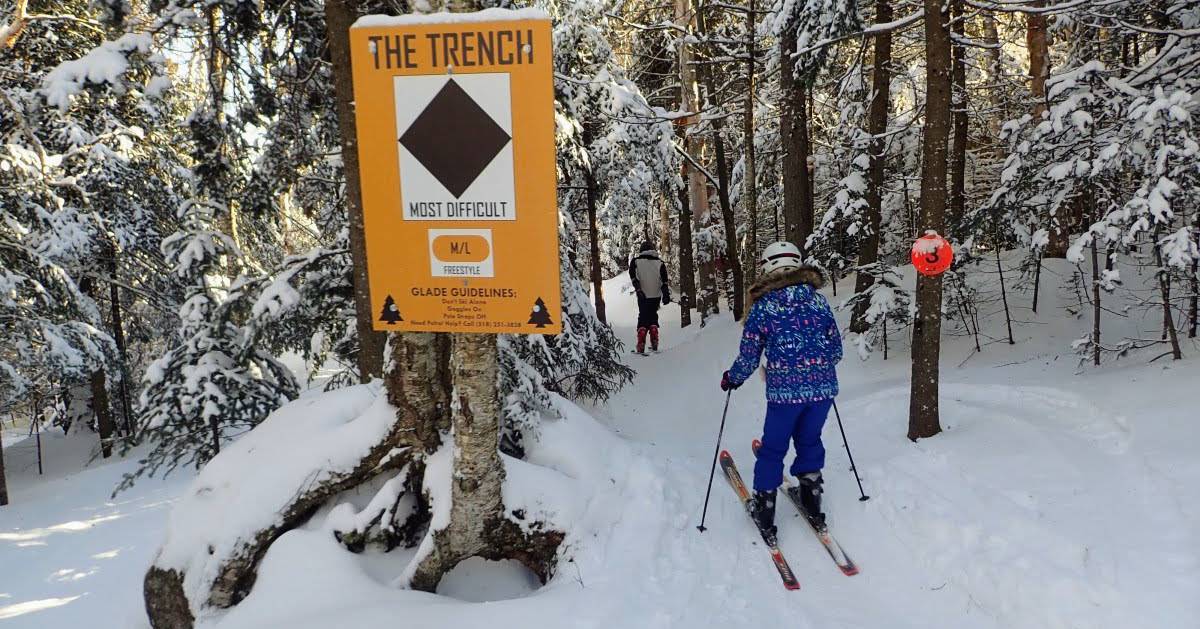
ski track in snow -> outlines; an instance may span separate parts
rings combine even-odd
[[[501,599],[479,604],[389,587],[414,552],[346,554],[318,520],[279,539],[265,558],[255,589],[241,606],[202,625],[227,629],[288,625],[289,629],[388,626],[403,617],[406,626],[520,627],[537,618],[537,626],[587,629],[776,626],[798,628],[1149,628],[1189,629],[1200,625],[1200,489],[1200,462],[1194,454],[1200,433],[1193,406],[1160,396],[1143,381],[1157,379],[1162,391],[1191,391],[1198,369],[1189,362],[1170,369],[1139,364],[1075,376],[1052,334],[970,356],[965,338],[946,339],[941,402],[943,435],[914,444],[906,440],[908,361],[900,350],[892,360],[860,362],[851,351],[841,366],[840,409],[870,501],[860,502],[834,417],[826,424],[826,503],[834,533],[863,571],[857,577],[842,576],[786,500],[778,508],[781,547],[801,583],[800,592],[785,591],[756,533],[719,471],[714,478],[705,534],[697,531],[724,398],[716,383],[735,355],[740,328],[725,315],[705,328],[678,329],[678,308],[662,308],[664,352],[627,361],[640,372],[633,384],[590,412],[620,439],[581,444],[583,461],[564,460],[560,443],[581,432],[547,430],[544,457],[519,475],[559,474],[558,492],[580,479],[594,489],[574,502],[568,556],[551,583],[535,591],[512,566],[471,565],[452,577],[447,591],[479,590],[480,597]],[[143,480],[130,492],[109,501],[110,490],[134,462],[94,463],[77,473],[93,435],[47,436],[48,476],[38,479],[29,441],[13,443],[9,432],[5,444],[13,506],[0,508],[0,628],[77,627],[104,617],[104,627],[147,627],[141,607],[141,577],[162,537],[170,504],[192,478],[186,471],[165,481]],[[762,381],[756,375],[732,396],[722,447],[731,451],[748,483],[752,474],[751,438],[758,437],[765,406]],[[606,283],[610,319],[621,338],[631,342],[636,314],[626,277]],[[1031,354],[1034,342],[1055,349],[1023,364],[996,368]]]

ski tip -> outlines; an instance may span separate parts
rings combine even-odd
[[[800,584],[797,582],[793,582],[789,583],[784,583],[785,588],[790,591],[795,591],[800,590]]]
[[[756,450],[760,447],[761,447],[761,441],[756,438],[752,440],[752,448]]]
[[[847,576],[854,576],[860,573],[857,566],[840,566],[842,572]]]
[[[732,457],[728,450],[722,450],[719,455],[721,459],[732,459]]]

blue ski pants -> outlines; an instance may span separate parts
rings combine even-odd
[[[781,485],[783,477],[783,462],[789,448],[789,441],[794,444],[796,455],[790,469],[792,476],[819,471],[824,467],[825,451],[821,439],[822,429],[834,400],[827,400],[796,404],[768,403],[762,439],[754,469],[753,487],[757,491],[773,491]]]

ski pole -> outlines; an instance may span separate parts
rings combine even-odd
[[[835,401],[833,401],[833,409],[839,425],[839,429],[843,438],[843,442],[851,465],[851,469],[856,479],[860,493],[860,501],[865,501],[869,500],[869,496],[867,496],[863,490],[862,484],[847,441],[842,421]]]
[[[702,533],[707,530],[704,525],[711,492],[711,488],[715,474],[715,469],[720,450],[720,446],[732,391],[727,391],[727,396],[723,411],[715,450],[706,493],[702,515],[702,519],[700,524],[697,528]]]

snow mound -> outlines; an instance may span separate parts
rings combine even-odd
[[[555,399],[561,417],[545,417],[537,438],[527,443],[527,460],[502,457],[507,472],[503,490],[506,509],[517,523],[543,522],[566,533],[556,575],[543,587],[525,567],[512,562],[494,562],[478,559],[464,561],[443,579],[437,595],[400,589],[422,549],[397,549],[388,553],[373,549],[354,555],[338,544],[331,533],[331,521],[347,517],[340,505],[314,517],[305,527],[287,533],[272,545],[262,562],[255,587],[246,599],[224,614],[207,618],[200,627],[231,629],[284,625],[295,629],[340,626],[364,627],[404,618],[410,626],[518,626],[548,608],[555,610],[547,618],[559,618],[593,593],[581,587],[582,579],[608,572],[607,565],[641,563],[649,549],[627,550],[639,530],[654,530],[663,524],[647,525],[645,518],[656,519],[665,515],[659,500],[637,494],[664,490],[645,458],[578,406],[562,398]],[[433,501],[448,506],[451,440],[427,461],[425,490],[443,497]],[[672,523],[686,528],[685,520],[672,517]],[[622,583],[599,576],[601,582]],[[640,517],[631,516],[625,509],[633,509]],[[643,546],[656,536],[639,540]]]
[[[395,413],[381,393],[379,382],[297,400],[272,413],[260,426],[226,448],[202,470],[171,512],[166,538],[155,564],[158,568],[182,570],[185,574],[184,590],[197,617],[219,568],[256,532],[281,523],[282,512],[295,497],[334,474],[349,472],[384,436],[395,421]]]

